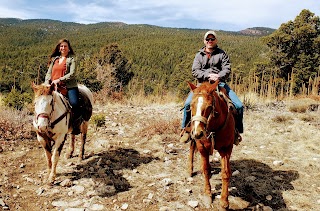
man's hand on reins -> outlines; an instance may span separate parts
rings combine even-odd
[[[214,82],[218,80],[219,80],[219,75],[214,73],[210,74],[209,73],[208,78],[209,82]]]

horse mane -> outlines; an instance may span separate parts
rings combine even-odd
[[[208,94],[212,93],[214,94],[216,89],[217,89],[218,82],[217,82],[213,84],[209,82],[203,82],[200,86],[196,88],[198,93],[204,93]]]
[[[36,98],[42,95],[51,95],[53,90],[52,91],[52,87],[49,85],[45,84],[41,84],[39,85],[35,85],[33,86],[35,95],[35,99]]]

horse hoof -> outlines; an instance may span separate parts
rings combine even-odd
[[[224,201],[220,201],[220,207],[219,211],[224,211],[229,210],[229,202]]]
[[[226,208],[220,207],[217,209],[220,211],[228,211],[230,209]]]
[[[210,208],[212,203],[212,196],[210,195],[204,195],[203,198],[203,202],[206,208]]]
[[[52,187],[54,185],[54,181],[48,180],[47,182],[47,186]]]

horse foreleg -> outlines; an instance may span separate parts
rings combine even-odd
[[[229,208],[229,204],[228,197],[229,193],[228,189],[230,181],[231,174],[230,161],[231,154],[232,150],[232,146],[225,151],[219,151],[219,152],[221,156],[221,170],[222,182],[222,186],[221,195],[220,204],[222,208],[227,209]]]
[[[189,159],[189,163],[188,170],[189,176],[192,177],[193,173],[193,167],[194,157],[195,149],[196,145],[194,140],[191,140],[190,143]]]
[[[74,150],[75,140],[75,135],[73,134],[71,134],[71,137],[68,151],[66,155],[66,157],[67,159],[72,158]]]
[[[209,158],[211,147],[211,146],[210,142],[199,140],[201,141],[197,141],[197,148],[201,156],[201,161],[202,171],[204,178],[204,200],[207,207],[212,203],[211,186],[210,181],[211,173],[211,169],[210,165]]]
[[[45,140],[42,136],[38,135],[37,136],[38,142],[40,143],[43,148],[45,152],[47,162],[48,174],[49,175],[51,170],[52,164],[52,160],[51,162],[52,153],[51,155],[52,148],[50,144],[50,141],[46,139]]]
[[[49,184],[53,184],[55,180],[56,176],[56,169],[59,158],[64,144],[67,136],[67,134],[66,134],[63,136],[58,137],[56,141],[54,147],[53,145],[52,160],[52,164],[51,171],[49,175],[48,182]]]

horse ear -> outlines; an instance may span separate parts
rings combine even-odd
[[[196,85],[192,84],[191,82],[187,81],[188,84],[191,90],[193,90],[197,88]]]
[[[219,83],[219,80],[216,80],[210,87],[210,92],[214,92],[216,90]],[[210,83],[211,83],[211,82],[210,81]]]

